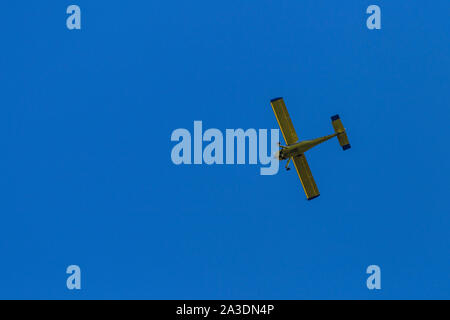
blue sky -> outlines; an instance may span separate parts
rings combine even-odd
[[[9,2],[1,5],[2,48],[0,58],[2,156],[1,161],[0,298],[71,299],[379,299],[450,298],[450,226],[448,121],[450,55],[448,1],[161,1],[57,1]],[[347,129],[352,149],[343,153],[334,139],[307,153],[308,160],[322,196],[308,203],[294,170],[267,177],[259,175],[259,165],[175,166],[171,160],[171,132],[179,127],[193,130],[193,120],[202,120],[204,128],[278,128],[269,100],[282,95],[301,140],[333,133],[329,116],[339,113]],[[72,3],[82,7],[82,30],[70,32],[66,27],[66,7]],[[74,263],[82,269],[82,291],[67,291],[65,269]],[[369,291],[366,287],[366,267],[373,264],[381,266],[382,291]],[[366,9],[371,3],[381,6],[382,30],[366,29]]]

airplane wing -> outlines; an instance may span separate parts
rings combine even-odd
[[[319,196],[320,194],[311,172],[305,156],[306,155],[302,154],[293,158],[293,161],[297,172],[308,200],[311,200]]]
[[[279,125],[285,141],[287,145],[293,144],[298,141],[298,138],[293,125],[285,104],[282,98],[271,99],[271,104]]]

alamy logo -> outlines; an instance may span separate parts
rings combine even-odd
[[[219,129],[211,128],[203,132],[203,125],[202,121],[194,121],[194,128],[193,139],[189,130],[182,128],[177,129],[172,132],[171,141],[180,142],[174,146],[171,153],[172,162],[177,165],[183,164],[188,165],[193,164],[226,164],[231,165],[235,164],[235,150],[236,152],[236,164],[242,165],[246,163],[246,149],[248,149],[248,163],[254,165],[258,163],[258,154],[259,156],[259,163],[264,166],[260,170],[260,175],[275,175],[279,169],[279,160],[273,156],[278,149],[279,143],[279,129],[270,129],[270,150],[268,147],[268,129],[248,129],[244,131],[243,129],[225,129],[225,157],[224,154],[224,134]],[[209,143],[203,149],[203,142]],[[193,145],[193,162],[192,159],[192,143]],[[247,144],[248,140],[248,148],[246,148]]]
[[[70,290],[81,290],[81,270],[79,266],[77,265],[71,265],[67,267],[66,272],[66,273],[70,275],[67,279],[66,284],[67,288]]]
[[[367,267],[366,272],[366,273],[370,275],[367,279],[366,284],[368,289],[371,290],[375,290],[373,289],[380,290],[381,288],[381,270],[379,266],[377,265],[371,265]]]
[[[375,30],[373,29],[380,30],[381,28],[381,10],[379,6],[375,5],[371,5],[367,8],[366,13],[368,14],[372,14],[367,18],[366,25],[369,30]]]
[[[70,14],[66,21],[66,25],[69,30],[80,30],[81,28],[81,10],[79,6],[75,5],[71,5],[66,9],[67,14]]]

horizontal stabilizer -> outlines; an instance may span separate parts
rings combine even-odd
[[[337,134],[337,137],[340,144],[344,151],[350,149],[351,147],[347,136],[346,131],[339,116],[340,115],[335,115],[331,117],[332,123],[334,129]]]

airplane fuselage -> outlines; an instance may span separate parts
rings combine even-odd
[[[311,140],[307,140],[299,142],[286,146],[282,146],[281,150],[279,152],[279,160],[285,160],[302,154],[321,143],[322,143],[338,135],[338,133],[334,133],[336,134],[333,134],[318,138]]]

